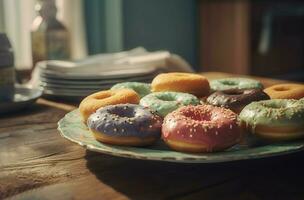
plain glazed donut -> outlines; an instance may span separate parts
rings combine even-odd
[[[97,92],[88,96],[82,100],[82,101],[79,106],[79,110],[85,123],[87,122],[88,117],[98,109],[105,106],[118,104],[127,103],[138,104],[140,99],[139,95],[133,90],[129,89],[120,89],[116,90],[108,90]]]
[[[152,91],[153,92],[173,91],[178,92],[189,93],[199,97],[207,96],[210,92],[210,88],[208,80],[203,76],[198,74],[188,73],[181,73],[176,72],[172,73],[163,73],[156,76],[151,83]]]
[[[265,89],[264,92],[268,94],[271,98],[272,99],[300,99],[304,97],[304,84],[279,84],[272,86]]]
[[[243,90],[237,89],[233,89],[231,90],[217,91],[210,95],[206,100],[208,104],[216,106],[224,107],[230,109],[236,113],[240,113],[243,108],[248,104],[255,101],[266,100],[270,99],[270,97],[260,89],[247,89]]]
[[[88,118],[88,126],[90,130],[98,141],[109,144],[117,145],[140,146],[148,145],[152,144],[157,141],[160,137],[161,133],[162,118],[154,114],[147,108],[145,108],[139,105],[131,104],[118,104],[104,107],[99,109]]]
[[[162,128],[162,139],[173,149],[178,151],[198,153],[201,152],[207,152],[220,151],[230,147],[238,143],[241,137],[241,129],[238,122],[236,114],[230,110],[209,105],[199,105],[197,106],[188,106],[182,107],[170,113],[165,117]]]
[[[299,100],[285,99],[272,99],[274,100],[269,100],[254,102],[246,106],[242,111],[239,116],[241,120],[242,125],[248,129],[252,133],[262,138],[270,140],[275,140],[279,141],[290,140],[304,137],[304,101]]]

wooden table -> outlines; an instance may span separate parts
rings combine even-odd
[[[289,155],[265,159],[217,164],[188,164],[146,161],[114,157],[88,151],[80,146],[70,142],[60,136],[57,130],[57,121],[75,106],[39,99],[37,103],[27,110],[22,111],[16,114],[11,114],[0,117],[0,199],[7,197],[14,199],[135,199],[239,199],[248,199],[252,200],[263,199],[304,199],[304,161],[304,153],[297,153]],[[204,73],[209,79],[233,75],[218,73]],[[278,83],[283,81],[258,78],[267,86]]]

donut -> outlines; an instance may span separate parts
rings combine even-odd
[[[124,83],[119,83],[114,85],[111,89],[111,90],[116,89],[121,89],[125,88],[132,89],[136,92],[138,93],[141,98],[145,96],[150,93],[151,93],[151,88],[150,84],[146,83],[136,82],[122,82]]]
[[[263,89],[263,85],[259,81],[251,79],[245,78],[225,78],[221,79],[218,79],[210,81],[210,86],[212,91],[220,91],[232,89]]]
[[[238,124],[237,115],[228,109],[206,105],[200,105],[196,106],[187,106],[179,108],[166,116],[163,123],[162,130],[162,138],[171,148],[178,151],[191,152],[210,152],[223,150],[236,144],[239,140],[241,136],[241,130]]]
[[[251,103],[244,108],[239,115],[242,125],[246,128],[252,133],[262,138],[270,140],[279,141],[290,140],[304,137],[304,102],[299,100],[285,99],[271,99],[273,100],[268,100],[256,102]]]
[[[89,129],[97,140],[103,143],[117,145],[140,146],[150,145],[157,141],[160,137],[161,133],[162,118],[154,114],[147,108],[145,108],[139,105],[131,104],[118,104],[104,107],[99,109],[88,118],[88,125]]]
[[[151,83],[152,91],[153,92],[173,91],[178,92],[189,93],[199,97],[205,96],[209,94],[210,88],[208,80],[203,76],[198,74],[188,73],[181,73],[176,72],[172,73],[163,73],[156,76]]]
[[[112,105],[124,103],[129,103],[138,104],[140,98],[138,94],[133,90],[129,89],[120,89],[118,90],[108,90],[97,92],[88,96],[82,100],[79,106],[79,110],[80,112],[84,122],[86,122],[89,116],[93,113],[98,109],[105,106],[110,105]]]
[[[177,151],[197,153],[206,152],[222,151],[238,143],[241,137],[241,129],[238,122],[237,115],[229,109],[227,109],[210,105],[201,105],[193,106],[191,105],[182,107],[168,114],[164,119],[162,130],[162,138],[168,146]]]
[[[206,101],[208,104],[216,106],[224,107],[230,109],[236,113],[240,113],[243,108],[248,104],[254,101],[266,100],[270,99],[270,97],[260,89],[230,89],[232,90],[227,90],[219,91],[215,92],[208,97]]]
[[[169,113],[184,105],[195,105],[199,104],[199,99],[195,96],[187,93],[175,92],[156,92],[150,94],[146,96],[141,99],[139,104],[145,107],[148,107],[159,115],[163,117],[167,115]]]
[[[266,93],[272,98],[270,99],[299,99],[304,97],[304,84],[294,84],[288,83],[290,84],[278,84],[267,88],[263,91]]]

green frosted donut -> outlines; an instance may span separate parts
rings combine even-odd
[[[148,95],[144,97],[140,100],[140,105],[147,107],[154,111],[161,116],[165,116],[169,113],[173,111],[182,106],[189,105],[195,105],[199,104],[199,99],[195,96],[191,94],[186,93],[174,92],[156,92]]]
[[[269,139],[281,139],[283,140],[292,139],[304,136],[304,101],[299,100],[285,99],[271,99],[273,100],[268,100],[256,102],[251,103],[244,108],[240,113],[239,117],[243,124],[246,124],[247,127],[251,128],[251,132],[252,132]]]
[[[262,89],[263,87],[263,86],[259,81],[251,79],[245,78],[224,78],[222,79],[218,79],[210,81],[210,86],[212,91],[220,91],[232,89]]]
[[[151,89],[150,84],[146,83],[136,82],[122,82],[124,83],[119,83],[114,85],[111,89],[111,90],[116,89],[124,89],[122,88],[132,89],[137,93],[138,93],[141,98],[151,93]]]

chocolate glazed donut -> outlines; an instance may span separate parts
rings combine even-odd
[[[236,113],[240,113],[243,108],[248,104],[255,101],[266,100],[270,99],[270,97],[264,92],[260,89],[230,89],[232,90],[227,90],[214,92],[214,93],[207,98],[207,103],[211,105],[223,107],[228,108],[235,112]]]

